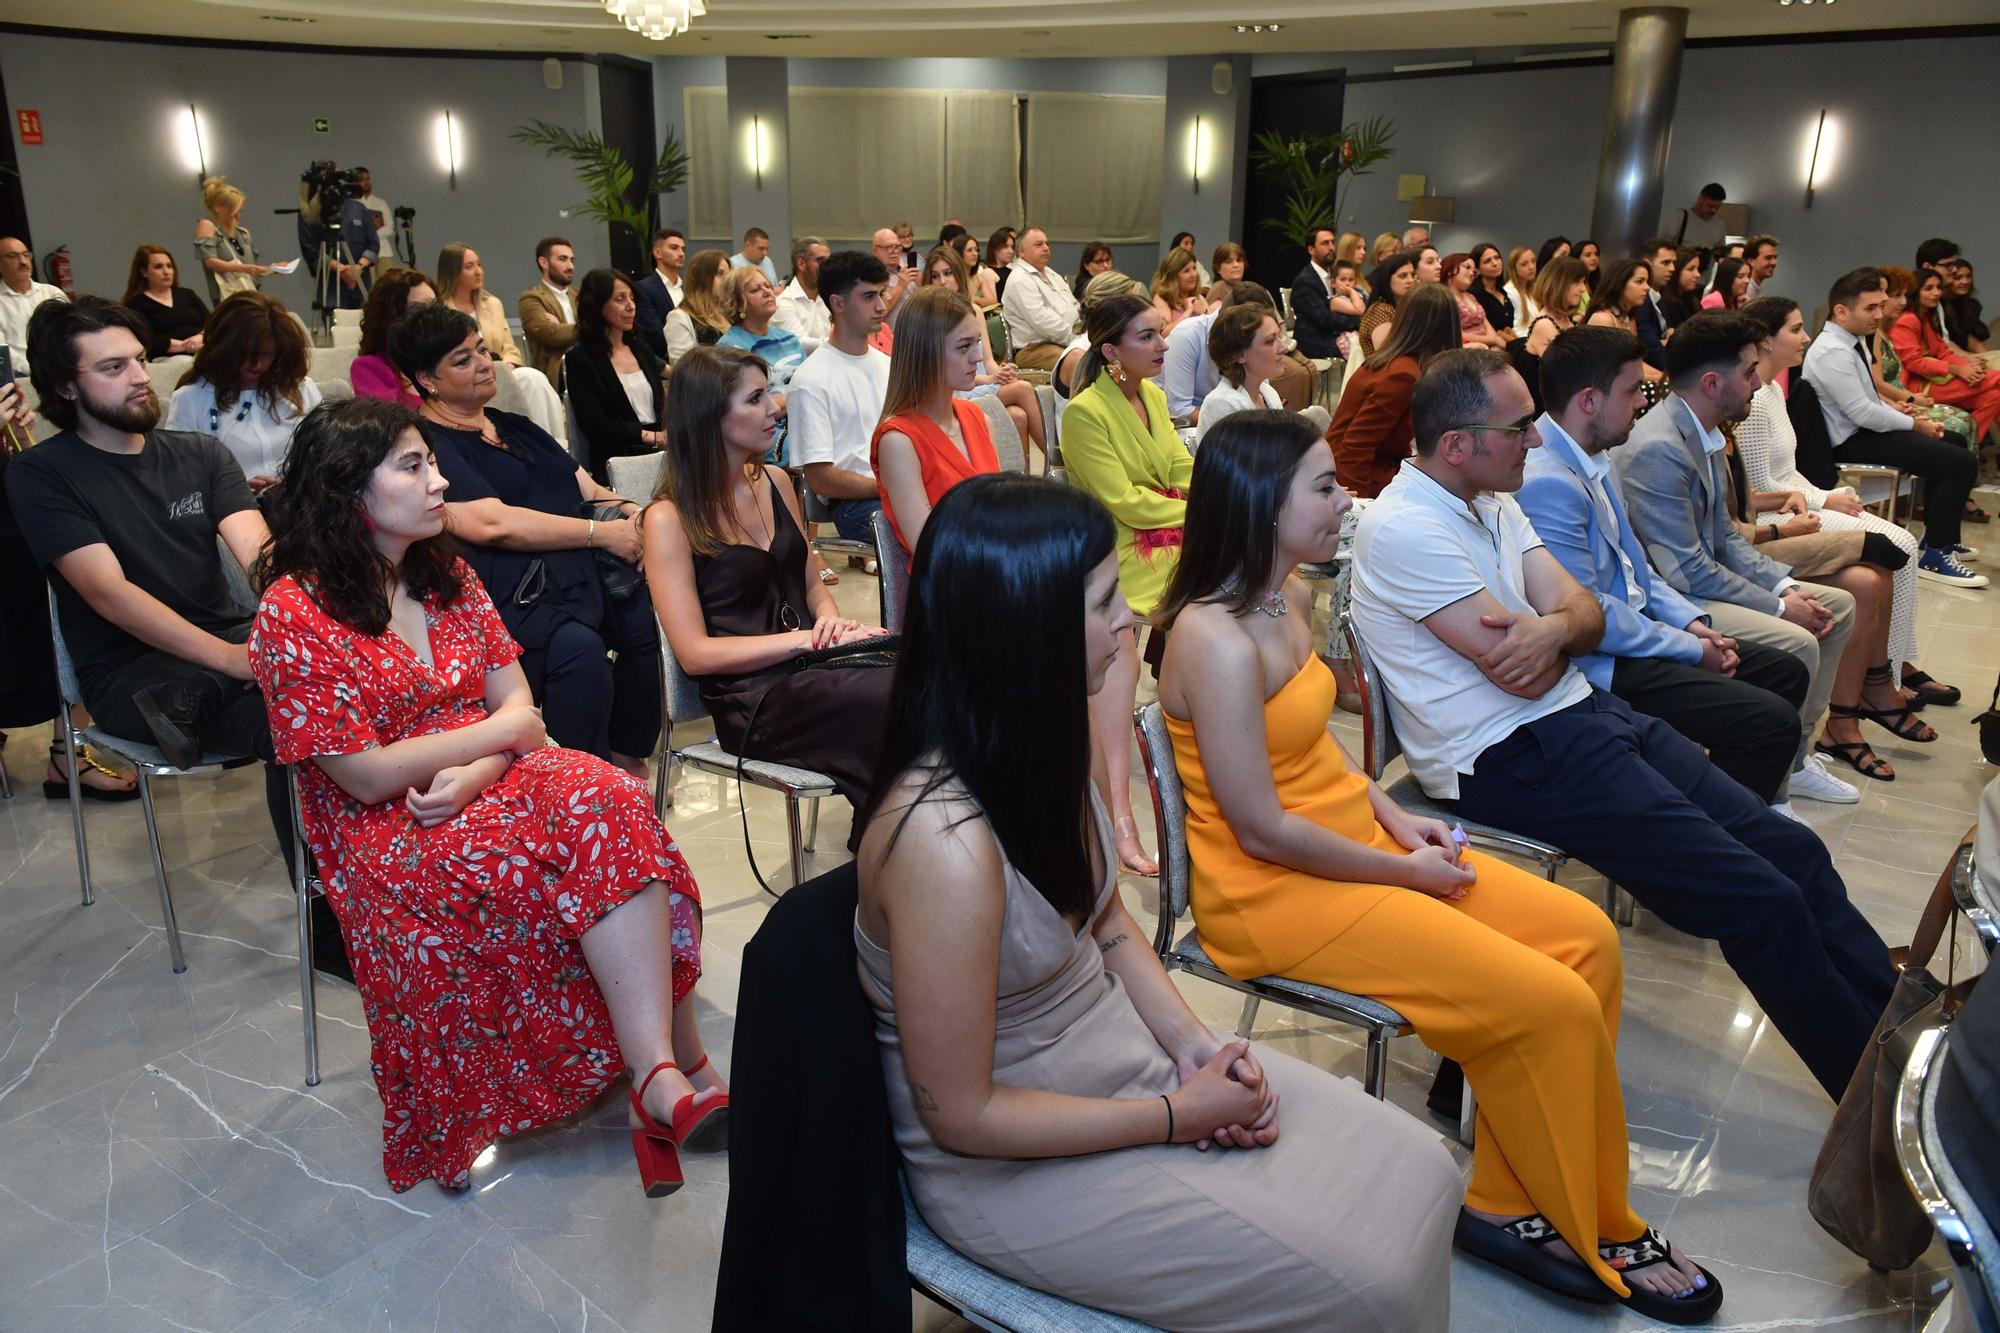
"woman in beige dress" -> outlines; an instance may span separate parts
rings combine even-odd
[[[961,482],[934,509],[917,550],[900,663],[861,847],[855,937],[863,985],[876,1011],[891,1113],[912,1196],[931,1229],[960,1252],[1007,1277],[1086,1305],[1173,1330],[1442,1330],[1448,1327],[1450,1234],[1464,1184],[1434,1131],[1321,1070],[1212,1032],[1189,1009],[1120,898],[1108,819],[1090,781],[1088,694],[1100,687],[1133,619],[1119,592],[1112,519],[1094,500],[1058,483],[998,473]],[[976,600],[952,592],[967,585],[989,590]]]

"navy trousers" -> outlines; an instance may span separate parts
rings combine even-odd
[[[1620,699],[1594,688],[1588,699],[1520,727],[1477,757],[1474,774],[1460,776],[1459,809],[1476,820],[1552,843],[1612,878],[1671,927],[1716,942],[1742,982],[1829,1095],[1840,1098],[1894,986],[1887,945],[1850,901],[1822,840],[1811,829],[1774,813],[1764,802],[1709,763],[1701,749],[1660,720],[1637,713]]]

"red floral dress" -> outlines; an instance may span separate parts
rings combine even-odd
[[[671,890],[673,997],[681,1001],[699,977],[699,899],[689,870],[656,815],[644,783],[592,756],[551,746],[523,757],[452,821],[420,828],[399,797],[370,807],[351,798],[309,758],[338,755],[475,724],[484,718],[484,677],[520,656],[477,576],[461,561],[462,592],[450,607],[425,606],[433,659],[428,665],[392,630],[373,637],[333,620],[290,576],[276,581],[261,599],[250,643],[250,661],[267,703],[278,763],[297,765],[306,840],[341,928],[366,1010],[375,1079],[385,1108],[384,1174],[398,1192],[428,1177],[455,1188],[466,1183],[472,1160],[495,1139],[569,1117],[600,1095],[624,1070],[607,1010],[577,940],[609,912],[657,879]]]

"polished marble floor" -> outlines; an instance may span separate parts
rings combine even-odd
[[[356,993],[331,982],[320,987],[321,1085],[304,1088],[291,906],[254,773],[167,783],[160,810],[190,967],[170,973],[138,806],[90,806],[97,904],[80,909],[67,808],[38,794],[42,732],[16,732],[4,752],[17,795],[0,806],[0,1330],[115,1330],[691,1330],[707,1328],[727,1188],[724,1160],[689,1156],[687,1188],[653,1204],[638,1189],[620,1105],[606,1104],[576,1125],[499,1146],[463,1196],[424,1185],[394,1196],[380,1174],[380,1118]],[[1715,1329],[1913,1329],[1938,1300],[1945,1270],[1936,1251],[1908,1273],[1878,1276],[1820,1232],[1803,1208],[1803,1189],[1831,1107],[1710,946],[1678,936],[1644,913],[1624,935],[1628,981],[1621,1051],[1637,1208],[1723,1278],[1729,1297]],[[1891,942],[1906,941],[1923,897],[1990,777],[1971,725],[2000,666],[2000,593],[1924,589],[1921,661],[1968,694],[1964,706],[1929,713],[1943,740],[1923,748],[1871,737],[1902,773],[1852,806],[1799,805],[1833,850],[1854,896]],[[707,908],[706,975],[697,993],[706,1039],[726,1067],[741,950],[768,906],[746,866],[736,793],[712,778],[684,776],[669,824],[698,876]],[[1571,1306],[1459,1258],[1452,1273],[1455,1330],[1640,1328],[1611,1309]],[[1256,1036],[1324,1067],[1359,1078],[1361,1049],[1340,1030],[1299,1022],[1266,1005]],[[1391,1099],[1419,1117],[1433,1059],[1411,1038],[1392,1045]],[[782,807],[752,792],[749,815],[758,864],[779,884],[785,874]],[[1238,1006],[1216,987],[1179,979],[1203,1016],[1233,1027]],[[847,838],[847,810],[830,800],[818,841],[828,867]],[[873,616],[874,580],[849,572],[836,592],[852,613]],[[1127,901],[1150,924],[1152,884],[1128,881]],[[1973,528],[1967,538],[2000,554],[2000,527]],[[919,1302],[920,1329],[954,1326],[946,1314]]]

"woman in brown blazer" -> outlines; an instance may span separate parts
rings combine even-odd
[[[1327,435],[1335,456],[1337,481],[1353,496],[1372,498],[1381,492],[1410,453],[1413,437],[1411,402],[1420,369],[1436,354],[1463,345],[1457,301],[1445,287],[1429,283],[1418,285],[1397,303],[1397,317],[1386,342],[1353,373],[1344,389]]]

